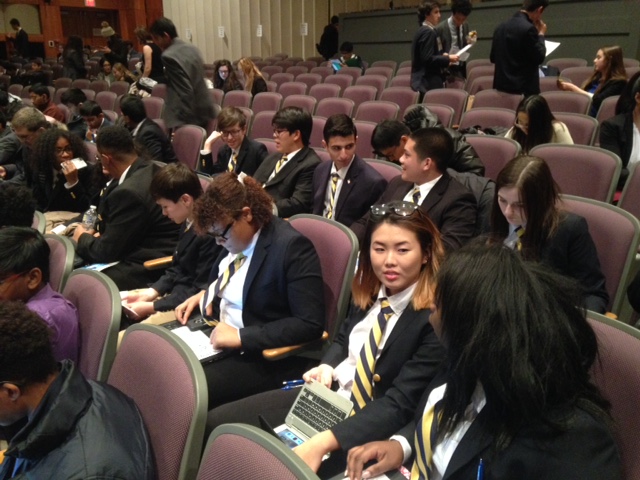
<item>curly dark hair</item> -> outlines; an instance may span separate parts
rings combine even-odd
[[[87,152],[81,139],[77,136],[65,130],[57,128],[50,128],[42,133],[35,142],[29,159],[30,165],[35,173],[52,177],[52,167],[58,170],[58,162],[56,156],[56,143],[61,138],[65,138],[69,143],[73,152],[73,158],[81,158],[90,164]]]
[[[0,188],[0,228],[11,226],[31,227],[36,209],[36,201],[32,193],[31,189],[25,186],[20,186],[7,183]]]
[[[51,329],[37,314],[31,311],[21,302],[0,302],[0,378],[4,381],[13,381],[22,385],[29,385],[35,383],[42,383],[57,370],[57,364],[53,356],[51,341]]]
[[[242,183],[235,173],[227,172],[214,178],[204,194],[196,201],[194,210],[196,228],[199,233],[206,233],[218,219],[223,219],[227,218],[234,219],[238,218],[244,207],[250,207],[252,215],[252,225],[259,229],[271,222],[273,203],[272,198],[264,190],[257,181],[250,177],[244,177]]]

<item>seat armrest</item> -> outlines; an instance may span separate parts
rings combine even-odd
[[[144,262],[145,269],[150,270],[155,270],[163,268],[168,268],[171,264],[173,258],[171,255],[166,257],[162,257],[150,260]]]
[[[263,350],[263,357],[268,360],[272,361],[281,359],[290,356],[294,354],[300,353],[310,346],[313,346],[319,342],[325,342],[329,339],[329,334],[325,331],[320,339],[300,344],[268,349]]]

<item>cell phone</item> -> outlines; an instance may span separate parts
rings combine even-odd
[[[87,164],[83,159],[79,158],[75,158],[71,160],[71,161],[78,170],[87,167]]]

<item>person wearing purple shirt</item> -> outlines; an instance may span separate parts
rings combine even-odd
[[[61,295],[53,290],[48,282],[49,278],[49,261],[50,249],[43,236],[33,228],[19,227],[0,228],[0,252],[3,252],[0,262],[0,302],[20,300],[25,303],[28,308],[39,315],[51,329],[51,340],[55,361],[69,359],[77,362],[79,345],[79,328],[77,308]]]

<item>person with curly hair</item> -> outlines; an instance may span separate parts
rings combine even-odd
[[[238,79],[235,71],[230,61],[225,59],[214,62],[214,77],[213,79],[214,87],[223,90],[225,93],[232,90],[242,90],[243,88],[241,83]]]
[[[44,212],[53,211],[65,211],[82,213],[87,210],[98,193],[98,186],[94,179],[95,167],[90,164],[87,152],[81,139],[68,131],[56,128],[51,128],[42,133],[36,141],[25,168],[27,184],[32,190],[37,202],[38,209]],[[85,167],[78,168],[75,158],[88,163]]]
[[[130,85],[137,81],[137,77],[121,63],[117,63],[113,66],[112,70],[115,81],[124,81],[130,84]]]
[[[267,84],[258,67],[254,64],[252,60],[246,57],[242,57],[238,62],[238,67],[244,77],[244,89],[250,92],[254,96],[259,93],[268,91]]]
[[[36,202],[30,189],[24,186],[8,184],[0,188],[0,229],[9,226],[16,226],[31,227],[36,209]]]
[[[212,407],[264,391],[281,387],[284,380],[300,377],[308,366],[308,361],[293,356],[275,362],[267,361],[262,355],[262,350],[298,344],[320,339],[325,321],[322,274],[318,257],[312,242],[297,231],[287,222],[273,215],[271,196],[252,178],[228,172],[215,177],[204,194],[195,204],[195,225],[200,232],[213,236],[225,249],[213,265],[209,279],[209,287],[180,304],[175,311],[177,320],[184,324],[198,308],[208,318],[220,320],[211,334],[211,343],[215,349],[225,350],[229,355],[222,359],[204,366],[209,389],[209,406]]]
[[[108,57],[104,57],[99,60],[99,64],[102,70],[97,74],[96,79],[106,81],[109,85],[116,81],[114,73],[112,68],[113,64],[106,58]]]

